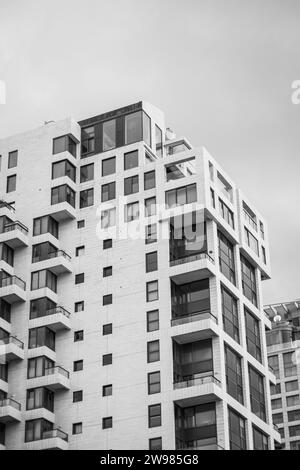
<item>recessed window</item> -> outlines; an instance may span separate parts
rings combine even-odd
[[[129,222],[140,219],[139,218],[139,202],[132,202],[134,203],[130,203],[125,206],[125,222]]]
[[[79,402],[83,401],[83,391],[81,390],[77,391],[74,391],[73,394],[73,403]]]
[[[79,361],[74,361],[73,364],[73,371],[75,372],[83,370],[83,360],[77,360]]]
[[[75,254],[76,258],[77,257],[84,255],[85,251],[85,246],[79,246],[81,247],[76,247]]]
[[[92,162],[91,164],[85,165],[80,167],[80,183],[82,183],[93,180],[94,178],[94,165]]]
[[[157,256],[157,252],[155,251],[146,254],[146,273],[155,271],[158,269]]]
[[[107,266],[109,267],[104,267],[103,270],[103,277],[107,277],[112,276],[112,266]]]
[[[155,188],[156,183],[155,178],[155,170],[148,172],[144,174],[144,190],[148,190],[154,188]]]
[[[103,131],[103,151],[107,151],[112,149],[116,147],[116,120],[115,119],[104,122],[102,127]]]
[[[112,394],[112,384],[108,384],[110,385],[106,385],[102,387],[102,396],[104,397],[113,395]]]
[[[191,184],[189,185],[173,189],[165,192],[165,201],[167,209],[181,205],[189,204],[197,201],[197,197],[196,184]]]
[[[136,193],[139,191],[139,179],[138,175],[135,175],[124,179],[124,195],[128,195]]]
[[[111,417],[106,417],[102,419],[102,429],[107,429],[112,428],[113,424],[113,418]]]
[[[112,174],[114,174],[116,171],[116,158],[114,157],[113,157],[106,159],[102,160],[102,176],[106,176]]]
[[[113,364],[112,363],[112,354],[106,354],[102,356],[102,365],[104,366]]]
[[[156,404],[154,405],[150,405],[148,408],[148,424],[149,428],[161,426],[161,404]]]
[[[75,307],[74,309],[76,313],[79,312],[85,311],[84,310],[84,301],[79,301],[81,302],[77,302],[75,303]]]
[[[74,332],[74,342],[76,342],[83,341],[84,337],[84,332],[83,330],[79,330]]]
[[[12,192],[16,190],[16,175],[12,175],[7,177],[7,187],[6,191],[7,193]]]
[[[152,198],[145,199],[145,217],[147,217],[154,216],[156,213],[156,197],[150,197]]]
[[[81,140],[82,142],[81,146],[82,156],[81,158],[83,158],[89,154],[95,151],[95,128],[94,126],[90,126],[83,129],[82,130]]]
[[[46,233],[51,233],[54,237],[58,239],[59,225],[59,223],[54,219],[50,216],[43,216],[41,217],[35,218],[33,221],[33,236],[37,236]]]
[[[136,111],[138,112],[135,112],[125,116],[125,145],[127,145],[142,140],[142,112],[140,111]]]
[[[18,158],[18,152],[17,150],[15,151],[9,152],[8,159],[8,169],[13,168],[17,166]]]
[[[150,302],[155,301],[159,299],[158,286],[158,281],[151,281],[146,283],[146,296],[147,302]]]
[[[86,190],[80,191],[80,208],[85,208],[93,205],[94,203],[94,189],[92,188]]]
[[[133,168],[138,167],[138,150],[130,152],[124,154],[124,170],[128,170]]]
[[[107,324],[103,325],[103,335],[108,335],[112,334],[112,323]]]
[[[160,393],[161,389],[160,378],[160,371],[158,371],[154,372],[148,373],[148,394],[153,394]]]
[[[67,184],[65,184],[52,188],[51,189],[51,205],[57,204],[61,203],[66,202],[75,208],[75,191],[70,188]]]
[[[85,220],[81,220],[77,221],[77,229],[81,229],[85,227]]]
[[[103,305],[106,306],[104,305],[108,305],[112,304],[112,294],[106,294],[108,295],[104,295],[103,298]]]
[[[75,284],[85,283],[84,282],[85,278],[84,273],[79,273],[81,274],[76,274],[75,277]]]
[[[162,450],[162,438],[160,437],[155,438],[149,439],[149,450]]]
[[[72,428],[72,434],[74,435],[83,433],[82,432],[82,424],[81,422],[79,423],[73,423]]]
[[[147,312],[147,332],[151,332],[154,331],[159,330],[159,312],[158,310],[155,310]]]
[[[145,227],[145,242],[146,244],[150,244],[156,242],[157,242],[157,224],[150,224]]]
[[[160,361],[160,351],[159,340],[154,340],[156,341],[151,341],[147,343],[147,361],[148,363]]]
[[[110,227],[112,227],[116,225],[116,208],[110,208],[112,209],[108,209],[101,212],[101,227],[102,229],[106,229]]]
[[[104,251],[106,249],[112,248],[112,239],[105,239],[107,240],[103,240],[103,247]]]
[[[115,182],[113,182],[106,184],[102,185],[101,190],[101,201],[104,202],[115,199],[116,195],[115,184]]]

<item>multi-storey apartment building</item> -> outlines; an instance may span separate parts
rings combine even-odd
[[[277,383],[271,385],[271,390],[273,421],[278,427],[282,439],[282,443],[281,447],[287,450],[300,450],[300,389],[299,385],[300,377],[300,300],[270,305],[265,307],[265,311],[272,322],[272,330],[267,332],[267,342],[269,363],[273,370],[277,379]]]
[[[8,449],[272,449],[280,437],[272,425],[270,382],[275,383],[275,377],[268,367],[265,331],[271,324],[263,309],[261,282],[271,276],[266,222],[223,170],[204,148],[195,148],[183,137],[178,138],[166,127],[163,113],[144,101],[76,123],[71,119],[49,123],[35,130],[1,140],[0,206],[0,244],[1,262],[0,299],[1,364],[0,369],[0,446]]]

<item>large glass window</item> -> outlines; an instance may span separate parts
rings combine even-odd
[[[218,231],[219,253],[219,266],[220,270],[228,280],[229,279],[235,286],[236,282],[235,268],[234,249],[233,244],[221,233],[223,232]]]
[[[11,266],[15,265],[14,264],[14,251],[10,246],[5,243],[0,243],[0,260],[4,261]]]
[[[59,225],[57,221],[50,216],[45,216],[34,219],[33,226],[33,236],[37,236],[46,233],[50,233],[56,238],[58,238],[58,229]]]
[[[71,206],[75,208],[75,193],[68,185],[64,184],[53,188],[51,190],[51,205],[52,205],[64,202],[68,202]]]
[[[261,431],[255,427],[253,427],[253,449],[256,450],[268,450],[268,437]]]
[[[229,394],[238,401],[242,404],[244,403],[243,392],[243,383],[242,374],[241,359],[232,349],[225,345],[226,369],[226,377],[227,393]]]
[[[42,270],[34,272],[31,275],[31,291],[36,290],[38,289],[47,287],[55,292],[57,292],[57,277],[55,274],[48,270]]]
[[[142,140],[142,111],[138,111],[125,116],[125,145],[137,142]]]
[[[56,304],[50,299],[46,297],[42,297],[42,298],[35,299],[30,301],[30,319],[32,319],[42,317],[47,315],[56,308]]]
[[[160,157],[162,157],[163,153],[163,146],[162,131],[156,124],[155,126],[155,131],[156,149],[156,154]]]
[[[255,269],[244,256],[241,255],[242,282],[243,293],[256,307],[257,305],[257,290],[255,273]]]
[[[73,155],[76,159],[76,143],[74,139],[69,135],[64,135],[53,139],[53,154],[61,153],[62,152],[67,151]]]
[[[95,128],[94,126],[90,126],[83,129],[82,130],[82,134],[81,138],[82,142],[81,146],[82,156],[83,157],[87,154],[89,154],[95,151]]]
[[[52,166],[52,179],[56,179],[57,178],[66,176],[70,178],[71,180],[75,182],[76,180],[76,168],[67,160],[61,160],[63,161],[53,163]]]
[[[110,120],[103,123],[103,151],[106,151],[112,149],[116,147],[116,120],[114,119]]]
[[[44,242],[32,246],[32,263],[34,263],[46,260],[53,257],[54,255],[58,250],[54,245],[48,242]]]
[[[36,419],[28,421],[25,422],[25,442],[30,442],[39,440],[43,439],[44,436],[47,435],[47,432],[53,430],[53,423],[41,418],[42,419]]]
[[[165,198],[166,208],[171,208],[176,206],[181,205],[192,203],[197,201],[196,183],[166,191]]]
[[[230,408],[228,409],[229,421],[229,432],[230,446],[230,450],[247,450],[246,439],[246,422],[244,418]]]
[[[259,320],[256,318],[245,308],[245,318],[246,332],[247,348],[248,352],[260,362],[262,362],[261,347]]]
[[[51,360],[45,356],[38,356],[40,357],[36,357],[28,359],[27,378],[29,379],[43,376],[47,374],[47,369],[53,368],[55,364],[54,361]]]
[[[265,402],[264,381],[263,376],[260,375],[254,368],[249,365],[249,379],[250,393],[251,409],[254,414],[266,422],[266,409]]]
[[[37,327],[39,328],[30,329],[29,332],[28,349],[32,349],[40,347],[45,346],[49,348],[54,351],[55,351],[55,332],[51,330],[47,327]]]
[[[52,412],[54,411],[54,392],[45,387],[40,387],[33,389],[27,390],[26,410],[30,410],[44,408]]]
[[[143,139],[146,144],[150,147],[151,147],[151,120],[149,116],[144,112],[143,113]]]
[[[92,163],[80,167],[80,182],[82,183],[93,180],[94,178],[94,164]]]
[[[86,190],[80,191],[80,209],[83,208],[85,208],[93,205],[94,203],[94,189],[92,188]]]
[[[6,322],[10,323],[11,319],[11,304],[10,304],[3,299],[0,299],[0,318],[4,319]]]
[[[239,342],[239,325],[238,312],[237,301],[233,295],[224,287],[222,285],[221,289],[222,301],[222,309],[223,325],[225,332],[231,336],[235,341]]]

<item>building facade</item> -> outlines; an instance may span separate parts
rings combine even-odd
[[[265,332],[272,325],[263,308],[262,281],[271,275],[266,222],[205,148],[195,148],[183,137],[178,138],[166,127],[163,113],[154,106],[141,102],[78,123],[71,119],[49,123],[38,129],[1,140],[0,206],[0,340],[0,446],[5,449],[272,449],[280,437],[272,425],[270,384],[276,382],[268,366]]]
[[[272,322],[272,330],[267,333],[268,359],[271,366],[278,381],[271,386],[271,391],[273,419],[274,424],[277,425],[282,439],[281,444],[281,448],[288,450],[300,450],[300,390],[299,386],[300,376],[300,300],[283,303],[270,305],[265,307],[265,311]]]

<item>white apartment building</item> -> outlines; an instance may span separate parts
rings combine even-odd
[[[300,450],[300,389],[299,385],[300,377],[300,300],[282,303],[269,305],[265,307],[265,311],[272,322],[272,330],[267,333],[267,340],[269,364],[272,368],[277,379],[276,385],[271,385],[271,402],[273,414],[273,421],[278,427],[282,439],[281,444],[281,448],[288,450]]]
[[[273,426],[269,383],[275,384],[275,377],[268,367],[265,330],[271,328],[271,322],[263,310],[262,281],[271,275],[266,222],[235,184],[204,148],[195,148],[183,137],[178,138],[166,127],[163,113],[151,104],[141,102],[78,122],[71,119],[49,123],[37,129],[0,140],[1,169],[0,174],[0,270],[0,447],[4,449],[127,449],[178,450],[185,449],[273,449],[280,436]]]

